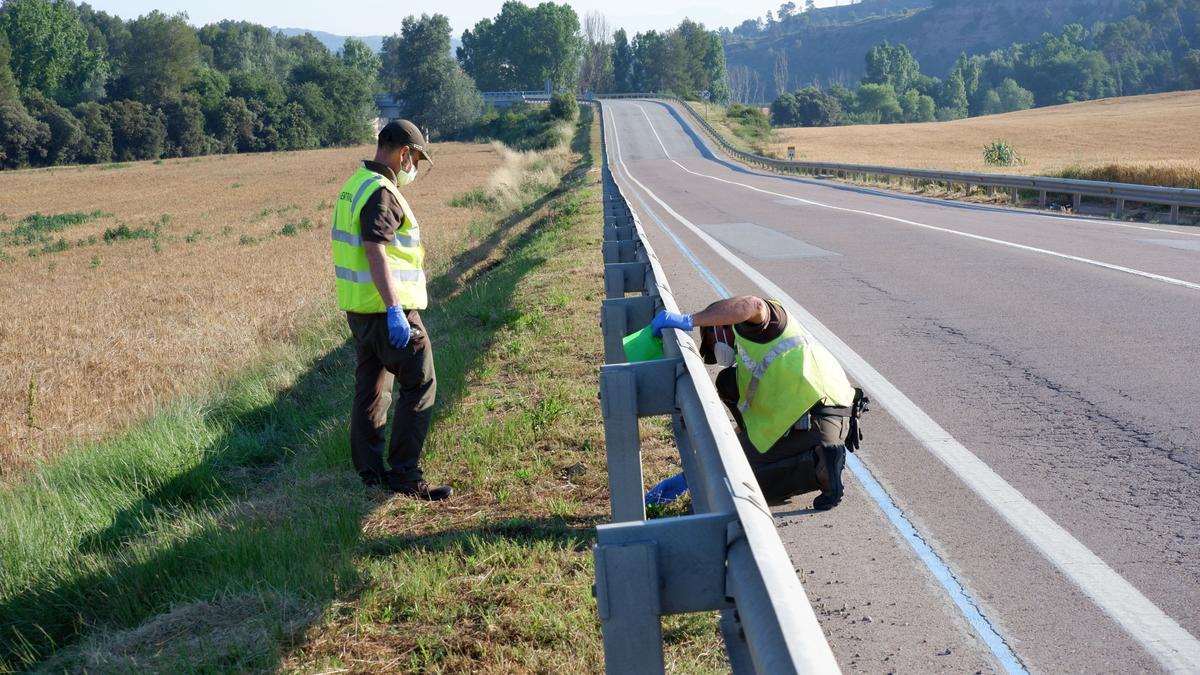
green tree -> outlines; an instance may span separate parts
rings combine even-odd
[[[844,116],[843,108],[836,97],[815,87],[806,87],[791,93],[781,95],[771,106],[772,123],[778,126],[799,126],[810,127],[833,126],[842,123]]]
[[[0,168],[20,168],[32,162],[39,162],[45,157],[46,147],[50,141],[50,131],[48,125],[33,118],[18,100],[0,103]]]
[[[905,45],[892,45],[885,41],[883,43],[872,48],[866,56],[866,72],[862,80],[863,83],[882,84],[890,85],[896,93],[903,94],[914,86],[921,74],[919,64]]]
[[[84,163],[107,163],[112,161],[113,153],[113,138],[112,129],[105,117],[105,106],[95,102],[85,102],[76,106],[73,111],[82,128],[83,136],[77,150],[77,160]]]
[[[449,55],[451,30],[447,16],[436,14],[432,16],[424,15],[419,19],[410,16],[403,20],[401,34],[386,38],[384,44],[384,80],[396,87],[392,92],[405,102],[404,115],[429,131],[434,136],[452,136],[461,132],[477,120],[482,110],[482,101],[474,82]]]
[[[1066,27],[1060,36],[1045,33],[1038,42],[1022,48],[1015,67],[1018,81],[1032,91],[1038,105],[1051,105],[1098,98],[1114,94],[1116,90],[1116,82],[1107,61],[1100,52],[1086,48],[1087,31],[1077,23]]]
[[[608,25],[606,19],[598,12],[589,12],[584,19],[584,41],[579,79],[580,91],[604,93],[612,91],[614,82],[613,51],[609,42]]]
[[[381,67],[380,57],[374,53],[366,43],[353,37],[347,37],[338,56],[344,64],[362,75],[364,81],[373,92],[376,88]]]
[[[310,33],[287,37],[279,33],[275,38],[281,49],[275,70],[280,79],[284,78],[294,64],[321,59],[333,56],[327,47],[320,40]]]
[[[198,32],[198,38],[206,49],[206,62],[223,72],[257,69],[273,73],[276,77],[281,78],[286,75],[286,70],[281,73],[279,59],[281,50],[274,36],[266,27],[242,21],[223,20],[217,23],[204,26]]]
[[[45,147],[44,161],[48,165],[70,164],[75,161],[79,145],[83,140],[83,127],[71,112],[36,91],[30,93],[26,98],[25,103],[27,110],[34,119],[46,125],[50,135]]]
[[[1184,78],[1184,86],[1192,88],[1200,88],[1200,49],[1191,49],[1182,60],[1182,70]],[[1200,31],[1200,26],[1197,30]]]
[[[124,70],[117,89],[119,95],[155,106],[169,100],[175,100],[190,82],[200,64],[199,53],[200,44],[195,32],[186,22],[186,14],[167,15],[155,10],[130,22],[130,40]]]
[[[249,109],[245,100],[241,98],[227,97],[222,102],[213,129],[215,137],[223,151],[227,153],[252,151],[257,149],[257,141],[255,135],[256,117]]]
[[[551,98],[548,108],[549,113],[554,119],[567,120],[573,119],[578,112],[578,104],[575,96],[569,93],[554,93]]]
[[[943,121],[966,118],[969,113],[969,101],[962,72],[953,70],[944,84],[939,102],[941,107],[938,108],[936,115],[938,120]]]
[[[669,90],[671,81],[670,73],[671,69],[670,63],[671,59],[667,40],[665,35],[654,30],[636,34],[633,41],[635,90],[641,92],[661,92]]]
[[[264,71],[256,70],[241,70],[230,73],[228,80],[228,96],[242,98],[247,101],[256,100],[260,101],[269,109],[279,109],[288,101],[283,85],[269,73]],[[303,73],[298,73],[297,77],[305,77]]]
[[[315,148],[320,146],[321,140],[311,122],[304,107],[297,102],[289,102],[281,112],[278,122],[280,148],[286,150],[301,150]]]
[[[0,103],[10,102],[19,98],[19,90],[15,79],[12,74],[11,67],[11,51],[6,34],[0,30]]]
[[[612,57],[614,88],[615,92],[630,93],[635,92],[634,68],[634,54],[626,32],[623,28],[617,30],[613,36]]]
[[[787,91],[777,96],[769,108],[770,119],[773,126],[782,127],[804,126],[800,121],[798,101],[795,95]]]
[[[208,154],[216,144],[205,131],[206,121],[199,97],[189,92],[176,99],[165,103],[162,108],[167,134],[167,142],[163,152],[166,157],[187,157]]]
[[[1023,88],[1014,80],[1006,77],[998,88],[988,91],[988,103],[981,112],[981,114],[994,114],[1023,110],[1033,107],[1034,99],[1033,93]]]
[[[162,113],[141,102],[129,100],[121,100],[108,103],[105,107],[106,120],[112,128],[114,157],[119,161],[157,159],[162,156],[167,138],[166,124]]]
[[[46,0],[6,0],[0,10],[0,29],[6,33],[12,52],[11,69],[20,89],[25,92],[36,90],[61,103],[73,103],[83,99],[85,95],[103,91],[103,86],[108,70],[102,55],[88,45],[88,33],[72,3]]]
[[[856,106],[855,111],[860,122],[867,123],[895,123],[903,120],[903,112],[893,87],[889,84],[867,83],[860,86],[856,93]]]
[[[308,59],[294,70],[292,80],[294,84],[313,83],[319,86],[324,96],[333,103],[334,116],[323,126],[313,125],[324,145],[352,145],[365,142],[372,137],[372,123],[377,114],[371,90],[364,76],[358,71],[326,52],[323,56]],[[446,50],[440,55],[443,60],[450,61],[448,44]]]
[[[578,16],[570,6],[544,2],[534,7],[529,7],[516,0],[507,0],[494,20],[482,19],[473,29],[464,32],[458,54],[461,65],[480,87],[487,90],[521,89],[528,90],[541,89],[548,79],[554,88],[575,89],[582,44]]]
[[[85,3],[79,6],[79,16],[88,34],[87,43],[89,48],[103,56],[107,67],[107,79],[100,78],[93,81],[94,85],[92,90],[83,93],[80,97],[89,100],[102,100],[108,93],[105,89],[106,84],[119,80],[124,71],[130,39],[128,24],[120,17],[96,10]]]
[[[191,77],[191,81],[185,89],[185,94],[194,94],[211,127],[219,110],[223,100],[228,94],[230,87],[230,80],[222,73],[209,65],[205,64],[198,67]]]
[[[934,100],[930,96],[921,94],[917,89],[909,89],[897,97],[901,110],[903,122],[927,122],[934,121],[936,117]]]

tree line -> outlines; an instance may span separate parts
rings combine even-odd
[[[1135,14],[1115,23],[1101,23],[1089,29],[1077,24],[1067,25],[1060,34],[1045,33],[1036,43],[1018,44],[984,55],[960,56],[944,79],[923,74],[917,60],[904,45],[881,43],[867,53],[865,74],[855,90],[836,84],[825,89],[811,86],[778,96],[771,104],[771,121],[778,126],[814,126],[941,121],[1124,95],[1133,95],[1200,87],[1200,0],[1145,0]]]
[[[0,10],[0,167],[138,160],[232,152],[304,149],[361,142],[370,135],[374,106],[372,94],[379,62],[364,43],[352,39],[335,55],[311,35],[287,37],[251,23],[230,21],[193,28],[182,14],[170,15],[155,11],[127,21],[84,4],[45,0],[6,0]]]
[[[451,53],[449,19],[439,14],[406,17],[377,56],[364,42],[350,37],[335,54],[310,34],[289,37],[253,23],[229,20],[194,28],[184,15],[153,11],[130,21],[69,0],[4,0],[0,8],[0,168],[153,159],[223,153],[306,149],[369,142],[377,110],[372,94],[387,92],[403,102],[403,115],[419,121],[437,139],[469,137],[495,127],[496,113],[485,113],[479,90],[541,90],[546,82],[565,92],[668,91],[692,98],[707,90],[715,100],[727,97],[724,52],[718,35],[689,20],[670,30],[641,32],[630,39],[624,29],[610,35],[602,15],[589,15],[583,25],[570,5],[545,2],[533,7],[509,0],[495,17],[482,20],[462,34],[462,47]]]

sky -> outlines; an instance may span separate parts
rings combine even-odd
[[[93,7],[129,20],[156,9],[169,14],[186,11],[191,22],[198,26],[226,19],[243,20],[267,26],[320,30],[339,35],[386,35],[399,32],[401,19],[409,15],[441,13],[449,17],[455,38],[483,18],[497,15],[504,0],[415,0],[384,2],[376,0],[363,0],[347,4],[302,0],[85,0]],[[723,26],[733,27],[750,18],[764,16],[768,10],[777,11],[780,2],[753,0],[749,2],[699,2],[694,0],[568,0],[581,18],[585,13],[598,11],[607,18],[611,30],[623,27],[631,34],[652,29],[665,29],[675,26],[685,17],[701,22],[711,29]],[[817,6],[831,6],[840,0],[817,0]],[[537,4],[537,0],[525,0],[525,4]]]

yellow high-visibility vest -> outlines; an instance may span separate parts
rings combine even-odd
[[[359,169],[344,185],[334,206],[331,247],[336,279],[335,283],[339,309],[359,313],[384,313],[386,308],[371,276],[362,235],[361,211],[367,200],[376,190],[387,189],[403,209],[404,222],[392,241],[384,246],[398,302],[404,309],[425,309],[427,305],[426,279],[423,269],[424,249],[421,243],[418,223],[409,206],[392,180],[365,167]]]
[[[738,358],[735,371],[739,392],[739,408],[750,440],[759,453],[766,453],[814,405],[820,402],[830,406],[849,406],[853,403],[855,391],[837,360],[789,317],[786,327],[780,336],[766,344],[754,343],[738,333],[736,343]]]

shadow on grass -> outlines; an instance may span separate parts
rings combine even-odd
[[[556,517],[549,519],[520,518],[491,523],[472,528],[418,535],[400,535],[379,537],[363,542],[360,551],[365,557],[385,557],[407,550],[445,551],[450,550],[461,551],[468,555],[473,554],[475,548],[494,542],[502,542],[519,545],[529,545],[541,542],[551,542],[562,548],[580,552],[588,550],[594,538],[595,519],[579,518],[569,519]]]
[[[106,517],[107,525],[83,534],[75,545],[54,552],[0,600],[0,670],[34,668],[56,653],[94,634],[133,630],[175,608],[254,594],[297,598],[309,609],[320,610],[362,585],[353,560],[365,545],[367,555],[455,541],[468,535],[528,541],[588,542],[591,530],[562,521],[510,521],[468,532],[361,542],[361,522],[382,496],[360,485],[349,463],[347,419],[353,389],[354,345],[345,340],[310,365],[295,383],[281,392],[265,394],[266,376],[246,386],[254,392],[222,399],[202,416],[204,427],[221,430],[195,454],[200,462],[163,483],[153,472],[138,473],[138,458],[115,458],[120,468],[84,457],[75,465],[153,486],[135,503]],[[536,241],[557,219],[547,213],[513,239],[510,230],[580,183],[591,163],[589,124],[580,124],[571,146],[584,157],[554,190],[502,221],[494,234],[457,256],[446,274],[432,281],[432,289],[467,287],[425,312],[438,366],[440,418],[463,398],[471,373],[479,368],[498,332],[522,316],[514,301],[518,283],[545,261]],[[226,647],[209,644],[208,653],[188,654],[177,666],[190,670],[275,669],[291,641],[307,627],[288,616],[277,616],[267,645]],[[162,433],[145,435],[187,447],[189,425],[178,424]],[[500,246],[504,248],[503,261],[481,274],[469,275],[476,263]],[[56,659],[51,668],[112,670],[114,665],[79,660],[63,663]],[[57,484],[83,480],[72,491],[102,490],[103,480],[90,489],[85,476],[59,472]],[[116,453],[116,445],[96,448],[97,457]],[[152,455],[158,448],[139,447],[139,455]],[[311,611],[306,621],[318,620],[320,611]]]

